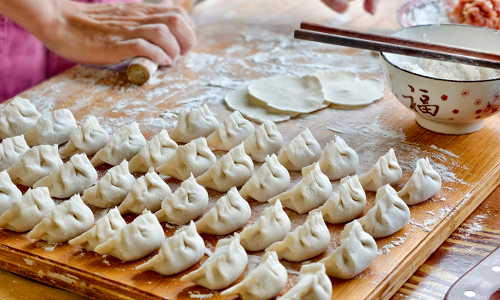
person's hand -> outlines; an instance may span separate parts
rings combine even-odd
[[[348,9],[349,5],[349,1],[354,1],[352,0],[322,0],[323,3],[335,11],[340,13],[344,12]],[[364,9],[371,14],[374,14],[377,6],[378,0],[364,0]]]

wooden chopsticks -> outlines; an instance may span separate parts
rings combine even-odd
[[[496,69],[500,69],[500,54],[475,50],[471,49],[419,41],[392,36],[363,32],[340,28],[328,27],[323,25],[303,22],[300,29],[295,31],[294,38],[349,47],[418,57],[471,65]]]

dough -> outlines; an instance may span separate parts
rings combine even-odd
[[[283,139],[276,126],[272,121],[267,121],[256,129],[254,133],[244,141],[244,145],[245,151],[254,161],[261,162],[265,161],[266,156],[276,154],[280,151],[283,146]]]
[[[178,116],[178,121],[176,126],[171,133],[171,136],[174,141],[182,143],[187,143],[197,138],[203,137],[207,137],[219,127],[219,122],[211,113],[206,104],[202,105],[204,106],[192,108],[188,111],[181,111]]]
[[[106,146],[109,140],[109,135],[107,131],[100,126],[98,120],[94,116],[90,116],[83,125],[78,127],[71,132],[68,143],[59,151],[60,155],[64,157],[70,157],[76,154],[84,153],[87,155],[95,154],[99,150]]]
[[[231,149],[239,144],[247,138],[253,133],[255,129],[251,122],[243,118],[239,111],[235,111],[223,121],[223,122],[218,128],[218,129],[207,137],[207,143],[209,147],[219,150],[227,151]]]
[[[332,296],[332,284],[325,272],[325,265],[321,263],[311,263],[313,264],[303,265],[301,268],[299,276],[299,281],[284,295],[277,300],[330,300]]]
[[[297,136],[285,147],[283,151],[278,157],[279,162],[289,170],[292,171],[299,171],[303,168],[310,165],[315,162],[320,158],[321,154],[321,148],[319,144],[314,137],[310,131],[306,127],[306,130],[301,133]]]
[[[439,175],[432,167],[428,158],[417,160],[417,166],[409,181],[405,185],[398,195],[407,205],[414,205],[422,202],[437,194],[441,188],[442,181]]]
[[[46,112],[38,119],[37,123],[27,130],[24,134],[25,139],[28,145],[31,147],[39,145],[45,145],[62,144],[68,141],[71,133],[77,128],[76,120],[70,110],[66,109],[61,109],[50,112]]]
[[[22,193],[15,184],[13,184],[6,170],[5,171],[0,172],[0,215],[6,211],[11,207],[12,203],[22,198]]]
[[[363,187],[367,191],[377,191],[381,187],[387,184],[393,185],[398,183],[402,177],[402,170],[399,165],[393,149],[391,148],[384,156],[380,157],[376,164],[372,168],[368,173],[359,176],[359,180]]]
[[[31,127],[36,124],[37,121],[40,116],[35,107],[31,104],[29,100],[21,97],[15,97],[4,109],[4,114],[0,118],[0,139],[17,136],[23,134]]]
[[[0,145],[0,171],[3,171],[7,169],[11,166],[18,162],[23,154],[30,148],[27,144],[25,140],[23,135],[3,139]]]
[[[153,167],[154,168],[158,167],[167,161],[167,160],[176,155],[177,150],[178,146],[169,136],[167,130],[163,130],[153,137],[130,161],[129,164],[129,169],[131,173],[138,172],[144,173],[148,172],[149,168]]]
[[[359,159],[357,153],[353,149],[349,147],[341,137],[335,136],[335,141],[331,141],[326,145],[321,154],[319,161],[319,163],[322,173],[326,175],[331,180],[337,180],[343,178],[348,175],[355,173],[359,163]]]

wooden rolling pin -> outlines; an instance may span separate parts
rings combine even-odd
[[[144,57],[136,57],[131,60],[127,69],[127,77],[130,82],[140,85],[146,83],[153,75],[157,71],[158,67],[156,63],[149,59]]]

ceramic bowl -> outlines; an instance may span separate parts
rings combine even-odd
[[[402,104],[415,113],[417,123],[423,127],[432,131],[447,134],[465,134],[480,130],[484,125],[486,119],[500,110],[500,78],[475,81],[463,81],[443,79],[425,76],[402,69],[392,62],[399,60],[407,60],[415,63],[418,58],[387,53],[381,53],[382,68],[387,82],[391,91]],[[392,34],[395,36],[471,48],[498,53],[500,49],[500,31],[479,27],[454,24],[444,25],[425,25],[405,28]]]

